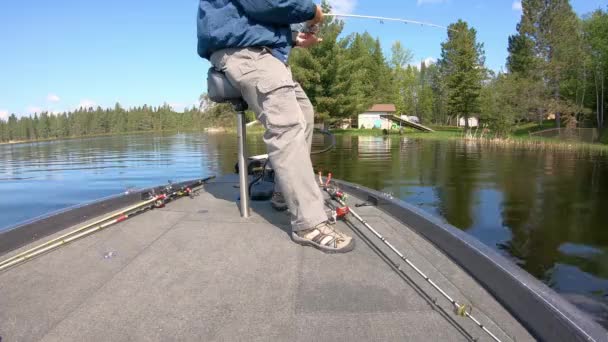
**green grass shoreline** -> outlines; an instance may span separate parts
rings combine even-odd
[[[604,131],[599,143],[587,143],[563,141],[547,138],[531,137],[522,129],[516,130],[514,134],[507,138],[501,139],[496,139],[492,137],[466,137],[462,129],[452,127],[434,126],[435,132],[425,133],[409,129],[405,129],[401,132],[397,130],[392,130],[388,132],[388,136],[402,135],[400,136],[416,139],[441,140],[452,140],[473,141],[485,144],[499,146],[506,146],[525,147],[533,149],[572,150],[584,150],[597,152],[608,153],[608,130]],[[188,133],[195,132],[202,132],[199,130],[167,130],[165,131],[141,131],[101,134],[69,137],[63,138],[54,138],[22,141],[4,142],[0,142],[0,145],[11,145],[64,140],[84,139],[89,138],[143,134],[161,133],[164,134],[182,132]],[[335,135],[358,136],[383,136],[386,134],[382,130],[376,129],[339,129],[330,131]],[[248,128],[248,133],[262,133],[264,130],[262,126],[256,125]],[[217,132],[226,133],[235,133],[237,128],[231,127],[222,128]]]
[[[583,150],[595,152],[608,153],[608,130],[604,133],[602,143],[591,143],[564,141],[548,138],[532,137],[527,134],[514,134],[506,138],[494,138],[493,136],[479,137],[478,133],[476,137],[466,137],[463,130],[452,128],[434,127],[435,132],[426,133],[410,130],[404,130],[402,134],[397,130],[388,131],[389,136],[399,135],[404,137],[416,139],[441,140],[464,141],[468,141],[497,146],[510,146],[544,150]],[[373,136],[385,136],[384,131],[376,129],[361,130],[355,129],[347,129],[343,130],[332,130],[332,133],[339,135]]]
[[[115,133],[93,134],[89,135],[75,136],[56,138],[37,139],[29,140],[24,140],[4,142],[0,142],[0,145],[13,145],[34,143],[47,142],[59,141],[66,140],[72,140],[93,138],[104,137],[121,136],[130,135],[140,135],[158,133],[166,134],[170,133],[193,132],[200,132],[195,130],[163,130],[161,131],[143,131],[121,132]]]

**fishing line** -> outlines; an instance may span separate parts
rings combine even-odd
[[[389,21],[400,22],[404,23],[409,24],[439,28],[444,29],[455,32],[459,32],[456,30],[448,27],[426,22],[417,21],[413,20],[406,19],[375,16],[359,15],[351,14],[328,13],[323,16],[330,17],[355,18],[358,19],[368,19],[379,20],[381,23],[385,21]]]

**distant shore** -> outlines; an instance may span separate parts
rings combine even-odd
[[[545,150],[586,150],[604,153],[608,153],[608,142],[603,142],[592,143],[560,140],[548,138],[534,137],[527,135],[513,135],[503,138],[497,138],[491,135],[482,136],[478,135],[466,135],[463,130],[455,128],[434,127],[435,131],[426,133],[414,131],[410,129],[398,130],[391,130],[387,132],[377,129],[350,129],[332,130],[332,134],[341,135],[372,136],[389,136],[400,135],[404,137],[419,139],[440,140],[458,140],[474,142],[497,146],[509,146],[524,147],[532,149]]]
[[[593,143],[566,141],[548,138],[532,137],[528,135],[520,134],[514,134],[506,138],[494,138],[493,136],[465,135],[463,130],[455,127],[439,126],[434,126],[435,131],[427,133],[415,131],[411,129],[395,130],[384,131],[379,129],[339,129],[331,130],[332,134],[339,135],[368,136],[400,135],[411,138],[419,139],[442,140],[455,140],[472,141],[499,146],[511,146],[526,147],[535,149],[570,150],[587,150],[608,153],[608,134],[604,134],[600,142]],[[82,139],[113,136],[158,133],[166,134],[179,132],[174,130],[166,131],[143,131],[90,135],[69,137],[65,138],[52,138],[46,139],[0,142],[0,145],[12,145],[65,140]],[[232,133],[236,132],[236,127],[208,127],[203,130],[211,134]],[[248,128],[248,133],[260,133],[265,130],[259,124]],[[184,133],[195,132],[202,132],[199,130],[193,130],[189,131],[179,131]]]
[[[97,134],[89,135],[75,136],[56,138],[52,138],[29,140],[20,140],[4,142],[0,142],[0,145],[12,145],[33,143],[46,142],[61,141],[65,140],[86,139],[90,138],[107,137],[115,136],[132,135],[146,134],[159,133],[164,133],[164,134],[173,132],[177,133],[179,131],[171,130],[165,131],[141,131],[127,132],[115,133]]]

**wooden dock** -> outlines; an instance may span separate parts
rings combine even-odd
[[[382,117],[392,121],[398,123],[402,126],[413,128],[423,132],[434,132],[434,130],[430,128],[423,125],[406,120],[403,119],[395,115],[389,114],[385,115],[381,115]]]

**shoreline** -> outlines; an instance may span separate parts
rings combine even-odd
[[[378,136],[399,136],[417,139],[453,141],[475,142],[495,146],[502,146],[521,147],[540,150],[551,150],[574,151],[578,150],[598,152],[608,154],[608,144],[600,142],[594,143],[554,140],[556,139],[523,136],[510,136],[506,138],[484,137],[475,136],[471,137],[464,136],[463,131],[457,130],[440,130],[428,133],[407,131],[400,135],[398,131],[390,131],[388,135],[383,134],[382,130],[336,130],[332,131],[335,135]]]
[[[523,136],[510,136],[506,138],[478,137],[466,137],[461,129],[441,129],[434,132],[426,133],[408,130],[400,134],[399,131],[390,131],[385,135],[382,130],[368,129],[364,130],[354,129],[339,129],[330,131],[335,135],[358,136],[400,136],[418,139],[477,142],[489,145],[500,146],[526,147],[536,149],[573,150],[584,150],[608,153],[608,144],[600,142],[594,143],[566,141],[554,140],[555,139]],[[0,146],[69,140],[129,135],[151,134],[155,134],[207,132],[211,134],[218,133],[233,133],[237,130],[233,127],[209,127],[202,130],[186,130],[180,131],[174,130],[152,131],[143,131],[100,134],[58,138],[54,138],[31,140],[0,142]],[[249,128],[248,132],[253,133],[260,133],[264,131],[261,127],[255,126]]]
[[[24,140],[4,142],[0,142],[0,146],[5,145],[13,145],[34,143],[59,141],[70,140],[85,139],[92,138],[107,137],[129,135],[139,135],[157,133],[163,134],[168,133],[193,132],[197,132],[194,130],[190,131],[166,130],[161,131],[138,131],[128,132],[114,133],[94,134],[90,135],[74,136],[58,138],[51,138],[31,140]]]

